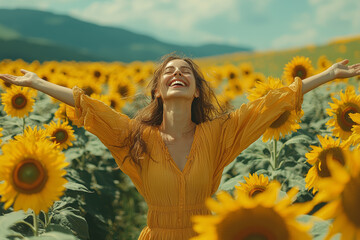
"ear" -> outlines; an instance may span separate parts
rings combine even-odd
[[[199,97],[199,92],[197,88],[194,95],[195,98]]]
[[[158,90],[156,89],[155,88],[155,93],[154,94],[155,98],[159,98],[161,96]]]

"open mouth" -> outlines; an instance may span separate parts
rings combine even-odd
[[[187,85],[184,81],[176,79],[171,81],[170,80],[169,87],[186,87]]]

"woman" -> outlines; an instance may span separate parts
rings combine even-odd
[[[130,120],[127,116],[113,110],[102,102],[88,97],[78,86],[71,89],[42,80],[34,73],[22,69],[23,76],[14,76],[0,73],[0,78],[12,84],[35,88],[71,106],[75,107],[75,111],[67,110],[74,123],[85,128],[97,136],[111,152],[120,169],[130,177],[139,192],[144,198],[149,207],[147,225],[140,234],[139,239],[188,239],[195,235],[190,219],[191,215],[211,214],[205,205],[205,199],[213,195],[218,188],[224,167],[234,160],[242,151],[262,135],[262,134],[284,111],[293,109],[300,110],[304,94],[320,85],[336,78],[345,78],[360,75],[360,64],[348,66],[348,59],[333,65],[325,71],[302,81],[298,78],[289,86],[270,91],[266,96],[243,105],[238,109],[228,114],[218,110],[212,105],[214,94],[191,59],[170,56],[165,59],[156,71],[150,84],[152,100],[150,104],[138,113],[136,118]]]

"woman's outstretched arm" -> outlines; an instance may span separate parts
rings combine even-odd
[[[347,66],[350,60],[346,59],[338,63],[333,64],[331,67],[324,71],[318,74],[305,79],[303,81],[302,93],[304,94],[321,85],[337,78],[347,78],[352,77],[358,75],[360,75],[360,63],[355,64],[350,66]]]
[[[36,74],[27,70],[21,69],[21,72],[25,75],[21,76],[16,76],[8,74],[0,74],[0,78],[9,83],[20,86],[29,87],[33,88],[51,96],[68,105],[74,107],[75,105],[72,89],[65,87],[46,81],[42,79]]]

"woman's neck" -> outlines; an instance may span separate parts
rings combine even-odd
[[[163,120],[160,126],[160,131],[168,135],[169,135],[175,139],[183,137],[190,134],[194,131],[196,125],[191,119],[191,101],[167,101],[163,106]]]

